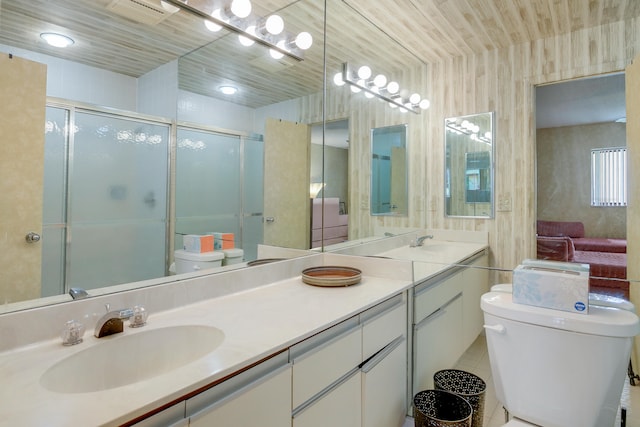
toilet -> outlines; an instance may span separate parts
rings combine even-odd
[[[611,307],[591,305],[587,315],[513,303],[509,292],[488,292],[481,297],[481,307],[484,313],[485,329],[491,369],[497,398],[513,418],[504,427],[528,426],[563,427],[608,427],[614,425],[624,383],[632,345],[632,338],[640,332],[640,320],[632,311]]]
[[[185,250],[177,250],[174,252],[175,268],[175,274],[188,273],[218,267],[220,267],[224,258],[224,253],[220,251],[202,252],[204,253],[189,252]]]
[[[224,254],[224,258],[222,261],[222,266],[237,264],[242,263],[244,260],[243,256],[244,254],[243,250],[238,248],[231,249],[225,249],[220,251]]]

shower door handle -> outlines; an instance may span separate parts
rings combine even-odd
[[[270,223],[271,223],[275,222],[275,218],[273,217],[265,217],[265,222]]]

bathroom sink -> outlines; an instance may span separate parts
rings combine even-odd
[[[124,333],[104,338],[98,344],[69,356],[49,368],[41,377],[40,382],[42,386],[51,391],[63,393],[82,393],[106,390],[131,384],[163,374],[186,365],[215,350],[224,341],[224,332],[214,327],[199,325],[182,325],[149,330],[127,334],[128,327]]]

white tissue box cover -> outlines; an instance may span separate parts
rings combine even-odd
[[[565,269],[559,264],[557,269],[547,261],[539,265],[529,262],[516,268],[513,275],[513,302],[529,305],[583,314],[588,314],[589,296],[589,265],[575,264],[571,270]]]

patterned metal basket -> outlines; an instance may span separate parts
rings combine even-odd
[[[439,371],[434,374],[434,385],[435,389],[448,391],[461,397],[467,401],[471,406],[473,410],[472,422],[471,427],[483,427],[484,405],[486,386],[485,381],[475,375],[465,371],[453,369],[448,369]]]
[[[455,394],[442,390],[424,390],[417,393],[413,399],[415,427],[471,427],[473,409],[466,400]]]

